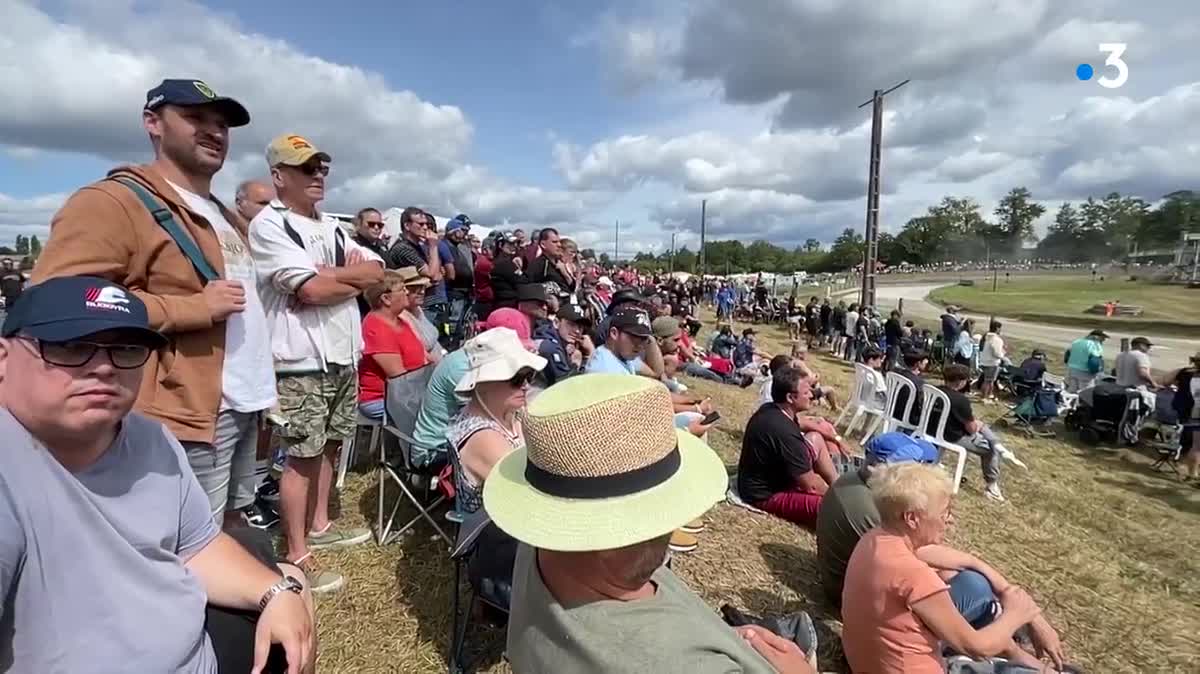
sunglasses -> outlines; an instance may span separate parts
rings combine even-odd
[[[381,229],[384,227],[384,223],[381,221],[377,221],[375,222],[366,222],[364,223],[368,228],[373,229]]]
[[[527,368],[523,368],[507,382],[513,388],[521,388],[531,383],[533,380],[536,374],[534,370]]]
[[[317,175],[318,173],[322,176],[327,176],[329,173],[329,166],[321,163],[308,163],[293,167],[305,175],[311,177]]]
[[[71,368],[81,367],[91,361],[98,351],[104,350],[110,362],[116,369],[134,369],[146,364],[152,350],[149,346],[139,345],[103,344],[83,341],[51,342],[29,338],[24,338],[28,341],[36,343],[42,360],[55,366]]]

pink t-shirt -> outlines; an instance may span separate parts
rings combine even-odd
[[[856,545],[848,563],[842,597],[843,649],[853,672],[867,674],[940,674],[944,671],[938,651],[938,639],[911,610],[912,605],[939,592],[948,591],[948,587],[932,567],[918,559],[903,538],[877,528],[868,532]]]

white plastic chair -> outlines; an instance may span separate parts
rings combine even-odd
[[[357,415],[355,432],[344,443],[340,454],[336,484],[338,491],[343,488],[349,465],[354,462],[358,452],[357,442],[360,427],[371,427],[367,449],[368,455],[373,455],[382,439],[381,431],[383,424],[383,419],[373,419],[364,415],[360,410]]]
[[[882,432],[887,433],[901,429],[913,432],[918,430],[917,426],[909,422],[915,401],[918,394],[915,384],[907,378],[893,371],[889,371],[885,377],[887,388],[884,419]],[[898,416],[896,411],[898,395],[901,390],[907,391],[905,403]]]
[[[957,461],[953,479],[953,492],[957,494],[965,468],[967,450],[963,447],[944,438],[944,430],[949,417],[950,407],[950,401],[946,393],[935,387],[925,384],[923,392],[923,401],[919,425],[915,435],[942,449],[957,453]],[[935,404],[939,405],[939,414],[932,434],[927,432],[930,427],[930,422]]]
[[[861,421],[865,421],[864,434],[860,442],[864,442],[875,432],[882,421],[885,411],[876,406],[874,381],[869,367],[861,363],[855,363],[855,376],[852,396],[835,422],[835,427],[840,424],[849,415],[849,420],[845,428],[845,434],[850,437]]]

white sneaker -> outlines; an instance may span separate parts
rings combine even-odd
[[[1022,461],[1010,450],[1002,444],[996,443],[995,449],[1000,458],[1009,462],[1019,467],[1027,470],[1028,466]]]
[[[985,488],[984,495],[989,499],[998,502],[1005,502],[1005,498],[1002,493],[1000,488],[998,482],[991,482]]]

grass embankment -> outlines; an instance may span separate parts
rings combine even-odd
[[[1129,331],[1141,331],[1154,334],[1200,337],[1200,291],[1182,286],[1153,284],[1148,282],[1108,279],[1102,281],[1078,278],[1000,281],[993,292],[991,280],[979,281],[973,286],[949,286],[936,289],[929,294],[929,300],[942,305],[954,304],[974,313],[990,314],[1034,322],[1094,328],[1099,320],[1108,326]],[[1120,304],[1142,307],[1143,313],[1137,317],[1114,316],[1110,318],[1085,312],[1094,305],[1119,300]]]
[[[950,544],[983,557],[1034,595],[1062,636],[1071,660],[1093,673],[1200,672],[1200,649],[1195,638],[1200,621],[1200,491],[1148,470],[1145,458],[1127,451],[1087,449],[1064,438],[1034,440],[1003,428],[999,430],[1005,441],[1031,467],[1028,472],[1006,466],[1002,485],[1010,501],[999,505],[983,499],[977,459],[969,460],[966,483],[957,499]],[[453,569],[444,545],[431,540],[429,526],[422,524],[409,536],[383,549],[372,544],[319,554],[325,564],[346,574],[346,588],[317,602],[322,673],[445,672]],[[761,615],[808,610],[819,624],[821,672],[848,672],[841,655],[839,615],[821,598],[814,535],[780,520],[719,503],[706,515],[707,525],[697,552],[676,556],[673,568],[714,610],[726,601]],[[744,425],[755,408],[757,390],[684,379],[695,390],[711,397],[724,417],[709,439],[732,473],[736,468]],[[340,498],[340,524],[368,525],[375,516],[377,487],[374,467],[353,471]],[[499,657],[505,636],[501,629],[475,629],[469,643],[489,646],[480,672],[509,672]],[[849,365],[819,352],[810,357],[826,382],[844,393],[854,373]],[[786,332],[781,328],[758,326],[764,350],[787,352]],[[989,422],[1004,413],[1003,406],[978,406],[978,413]],[[388,504],[398,495],[389,487]]]

